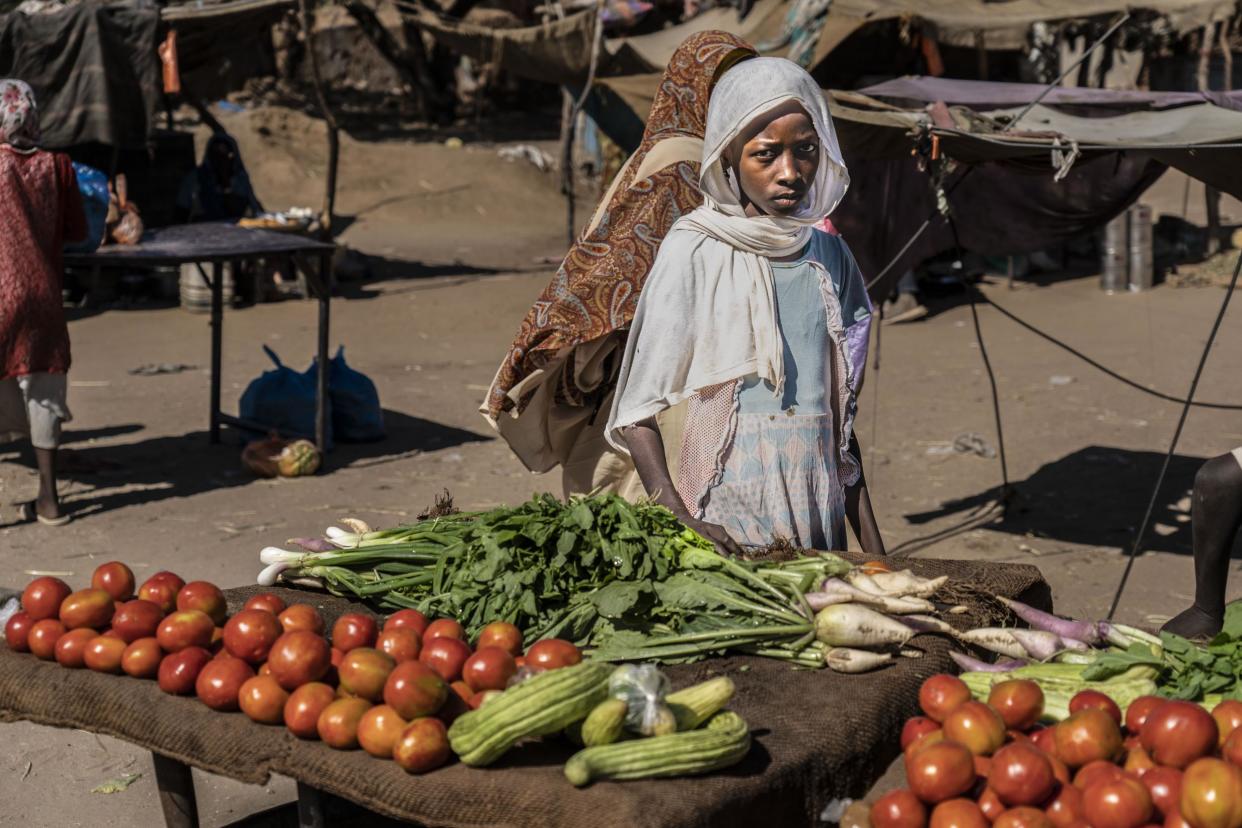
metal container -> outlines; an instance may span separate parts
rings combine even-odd
[[[1113,293],[1125,290],[1128,286],[1127,259],[1128,215],[1124,213],[1109,222],[1104,229],[1104,236],[1101,252],[1101,272],[1100,283],[1101,289],[1107,293]]]
[[[1128,231],[1128,283],[1130,291],[1142,291],[1151,289],[1154,283],[1152,212],[1150,205],[1134,204],[1127,212],[1129,222]]]

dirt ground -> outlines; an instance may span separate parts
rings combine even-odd
[[[496,148],[345,140],[339,210],[350,222],[342,239],[367,257],[372,278],[344,286],[332,309],[332,347],[345,343],[350,363],[376,380],[386,412],[389,439],[373,445],[339,447],[316,478],[256,481],[240,468],[236,436],[217,447],[206,443],[209,343],[206,318],[172,307],[75,311],[70,327],[74,356],[62,492],[76,519],[63,529],[11,524],[16,503],[34,496],[36,479],[30,459],[16,444],[0,448],[0,587],[19,588],[35,572],[53,572],[79,585],[102,560],[123,559],[142,577],[161,568],[228,587],[252,581],[261,547],[319,531],[344,515],[386,526],[412,517],[446,487],[465,509],[521,500],[536,490],[560,490],[557,475],[531,476],[495,438],[475,410],[523,313],[551,272],[546,260],[563,252],[564,213],[554,174],[498,158]],[[1033,563],[1042,569],[1062,613],[1104,615],[1177,419],[1180,407],[1124,386],[986,308],[979,309],[985,340],[998,380],[1009,476],[1018,493],[1006,517],[986,517],[1001,480],[998,460],[953,449],[959,437],[991,451],[998,445],[986,380],[965,298],[949,294],[922,323],[883,329],[880,371],[870,370],[857,425],[873,497],[888,546],[909,549],[943,534],[914,555]],[[1183,396],[1223,294],[1219,287],[1159,288],[1144,294],[1103,295],[1094,279],[1041,279],[1009,289],[998,279],[982,287],[987,296],[1142,386]],[[40,826],[160,824],[150,758],[121,741],[14,723],[0,727],[9,748],[0,753],[0,824]],[[1127,621],[1155,625],[1190,602],[1191,575],[1188,491],[1199,462],[1242,444],[1240,411],[1196,408],[1190,416],[1118,616]],[[288,111],[258,111],[228,117],[261,196],[269,206],[317,205],[323,155],[316,125]],[[229,311],[225,320],[223,398],[231,409],[248,381],[270,366],[259,347],[266,343],[298,370],[309,364],[314,348],[315,307],[293,300]],[[294,797],[292,781],[278,778],[262,788],[199,776],[199,802],[206,827],[226,824]],[[1236,306],[1226,319],[1197,396],[1202,400],[1242,405],[1242,326]],[[1147,198],[1159,210],[1180,213],[1185,179],[1169,174]],[[98,784],[135,771],[143,775],[122,794],[92,794]],[[151,362],[195,366],[179,373],[137,377],[128,371]],[[1202,187],[1192,183],[1189,220],[1202,222]],[[984,523],[966,531],[952,531],[983,513]],[[1237,203],[1225,204],[1229,219],[1242,219]],[[1241,578],[1229,595],[1242,596]]]

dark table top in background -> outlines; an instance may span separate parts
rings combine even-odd
[[[334,250],[336,246],[295,234],[241,227],[233,223],[207,222],[172,226],[147,230],[138,245],[109,245],[87,254],[65,254],[65,265],[78,266],[113,266],[134,265],[145,266],[174,265],[191,262],[216,262],[301,253],[326,253]]]

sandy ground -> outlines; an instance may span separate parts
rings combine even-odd
[[[260,547],[320,530],[345,514],[385,526],[412,517],[446,487],[465,508],[519,501],[534,491],[560,489],[557,476],[531,477],[492,434],[475,411],[522,313],[550,275],[541,258],[561,253],[563,210],[552,174],[498,159],[495,147],[346,143],[339,210],[354,218],[343,239],[371,258],[375,279],[347,287],[333,306],[332,345],[346,344],[350,363],[376,380],[388,416],[389,440],[372,446],[343,446],[328,458],[326,474],[301,480],[256,481],[240,469],[236,439],[214,448],[206,440],[209,346],[206,319],[175,308],[74,312],[71,426],[62,491],[77,520],[61,529],[24,525],[0,527],[0,586],[20,587],[33,571],[55,572],[80,585],[99,562],[119,557],[142,575],[165,568],[230,587],[252,581]],[[1179,407],[1119,384],[984,307],[979,314],[999,385],[1009,472],[1019,496],[1007,515],[965,532],[949,532],[994,498],[1001,474],[998,460],[952,450],[957,437],[974,432],[995,448],[996,432],[968,304],[950,296],[921,324],[885,328],[880,371],[869,375],[857,424],[875,504],[890,548],[945,532],[949,537],[916,555],[1035,563],[1052,585],[1058,610],[1073,614],[1104,614],[1178,416]],[[1158,288],[1146,294],[1105,296],[1091,279],[983,286],[987,296],[1144,386],[1182,396],[1223,293],[1217,288]],[[0,756],[0,824],[32,826],[160,824],[148,755],[116,740],[22,724],[0,725],[8,747]],[[1198,408],[1189,418],[1142,557],[1138,559],[1119,617],[1130,622],[1158,623],[1190,601],[1188,489],[1201,460],[1242,444],[1240,412]],[[318,135],[312,124],[288,112],[262,112],[232,117],[261,196],[271,205],[318,204]],[[229,311],[224,327],[224,401],[232,408],[247,382],[269,366],[259,347],[267,343],[299,370],[309,363],[314,347],[314,307],[295,301]],[[204,826],[219,826],[294,797],[292,782],[277,778],[263,789],[203,776],[198,779]],[[1240,309],[1234,308],[1226,320],[1198,397],[1242,405]],[[14,504],[35,494],[29,458],[12,445],[0,447],[0,525],[12,520]],[[1169,176],[1148,199],[1180,213],[1183,180]],[[91,794],[91,787],[131,771],[144,774],[123,794]],[[155,362],[200,366],[178,374],[133,377],[128,369]],[[1242,578],[1229,594],[1242,597]]]

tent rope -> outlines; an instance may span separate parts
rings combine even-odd
[[[1201,355],[1168,450],[1156,481],[1142,522],[1137,531],[1121,578],[1107,616],[1111,620],[1115,614],[1127,584],[1139,549],[1149,526],[1160,491],[1163,486],[1169,467],[1191,408],[1193,399],[1204,369],[1242,270],[1242,256],[1240,256]]]

